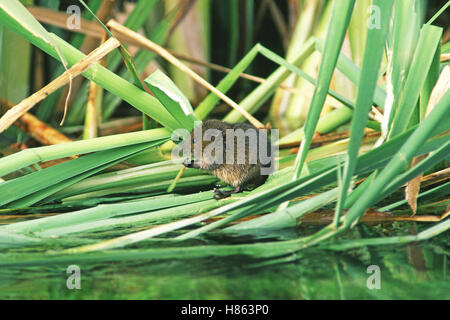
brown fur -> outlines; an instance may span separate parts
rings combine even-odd
[[[216,129],[221,130],[223,142],[223,160],[225,161],[227,153],[234,152],[234,163],[229,164],[225,163],[222,164],[212,163],[212,159],[207,158],[208,156],[204,151],[207,146],[215,141],[206,141],[202,139],[202,141],[194,141],[194,131],[190,136],[186,142],[190,144],[192,157],[194,157],[194,147],[201,148],[202,151],[200,159],[193,161],[184,162],[186,166],[198,168],[211,173],[219,178],[219,179],[236,188],[251,186],[257,186],[263,184],[268,176],[261,174],[261,164],[258,159],[256,164],[250,163],[250,148],[248,138],[245,139],[245,160],[243,164],[237,163],[237,157],[238,147],[243,147],[237,145],[237,139],[235,138],[234,148],[226,144],[226,130],[229,129],[258,130],[249,124],[238,124],[234,125],[217,120],[209,120],[202,123],[202,138],[207,129]],[[267,140],[267,146],[270,147],[270,142]]]

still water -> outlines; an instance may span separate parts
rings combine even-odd
[[[151,260],[147,259],[96,263],[79,263],[81,289],[68,289],[66,282],[70,274],[66,273],[68,264],[60,264],[40,266],[25,266],[0,267],[0,299],[221,299],[450,299],[448,235],[444,235],[427,242],[398,246],[384,246],[366,247],[338,252],[312,248],[293,254],[275,259],[256,259],[245,256],[231,256],[224,258],[218,258]],[[379,267],[379,274],[375,275],[373,269]]]

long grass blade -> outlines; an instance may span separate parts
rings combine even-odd
[[[313,135],[324,103],[331,80],[332,75],[337,62],[343,41],[350,19],[352,11],[354,5],[354,1],[351,0],[347,1],[338,1],[334,2],[333,10],[329,27],[320,69],[318,77],[318,86],[316,86],[310,108],[305,125],[305,137],[302,141],[296,161],[293,181],[299,177],[302,170],[311,141]]]
[[[373,28],[368,30],[367,40],[361,70],[361,80],[358,89],[358,93],[350,132],[351,132],[349,145],[347,153],[347,160],[344,167],[343,179],[340,192],[339,200],[336,207],[335,220],[336,227],[339,221],[348,190],[356,165],[358,154],[363,137],[368,118],[368,114],[371,108],[375,89],[376,88],[384,46],[389,28],[389,24],[393,2],[392,0],[375,0],[373,4],[380,9],[380,29]]]

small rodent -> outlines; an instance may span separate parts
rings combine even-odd
[[[233,193],[241,192],[245,187],[251,186],[255,187],[264,183],[269,175],[273,170],[273,152],[271,143],[267,136],[267,130],[259,130],[253,126],[245,123],[239,124],[231,124],[218,120],[207,120],[202,123],[201,127],[195,128],[188,138],[185,141],[185,146],[189,147],[186,152],[192,156],[185,159],[184,166],[191,168],[197,168],[213,174],[221,180],[234,187],[233,191],[223,191],[214,187],[215,198],[222,198],[228,196]]]

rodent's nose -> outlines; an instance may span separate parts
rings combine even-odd
[[[191,162],[190,158],[185,158],[184,162],[183,163],[185,167],[189,167],[191,166]]]

